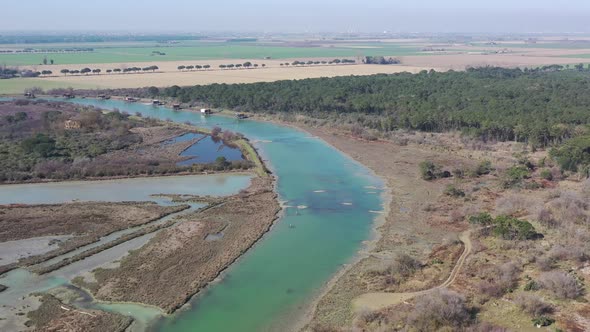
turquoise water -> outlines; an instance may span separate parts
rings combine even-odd
[[[217,126],[244,134],[255,142],[263,157],[269,161],[271,169],[278,176],[277,189],[281,200],[286,202],[285,215],[259,243],[223,274],[221,281],[212,285],[192,300],[187,308],[170,317],[158,321],[152,329],[158,331],[282,331],[291,326],[300,317],[305,307],[316,293],[360,248],[362,242],[370,237],[371,226],[376,215],[370,211],[382,210],[381,196],[366,187],[383,185],[380,180],[372,176],[367,169],[346,157],[322,141],[298,130],[273,124],[215,116],[203,117],[198,114],[186,111],[175,111],[165,108],[156,108],[138,103],[130,104],[115,100],[102,101],[86,99],[81,99],[74,102],[109,109],[117,108],[130,113],[139,112],[146,116],[175,121],[180,123],[189,122],[201,127]]]

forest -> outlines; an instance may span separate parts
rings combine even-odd
[[[590,122],[590,92],[590,74],[584,67],[567,70],[560,66],[551,66],[537,69],[511,69],[491,67],[473,68],[461,72],[453,71],[446,72],[424,71],[417,74],[406,73],[310,79],[247,84],[218,84],[188,87],[173,86],[165,89],[146,89],[151,95],[156,91],[159,96],[172,98],[183,102],[257,113],[282,113],[301,114],[342,123],[360,123],[363,127],[385,132],[401,129],[407,129],[431,132],[460,131],[467,135],[484,140],[515,141],[525,142],[535,147],[545,147],[565,140],[584,132]]]

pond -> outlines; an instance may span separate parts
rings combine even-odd
[[[163,144],[177,143],[195,140],[199,140],[179,155],[190,158],[176,164],[182,166],[189,166],[193,164],[201,164],[214,163],[218,157],[223,157],[228,161],[232,161],[245,160],[239,148],[230,146],[226,144],[220,139],[211,137],[213,136],[194,133],[187,133],[166,142]]]

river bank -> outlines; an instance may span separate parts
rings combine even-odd
[[[386,186],[384,197],[384,206],[383,215],[375,225],[372,239],[366,240],[364,248],[353,261],[328,283],[324,291],[314,304],[308,317],[308,323],[304,330],[315,329],[330,325],[344,326],[351,323],[354,315],[351,305],[352,300],[363,293],[366,287],[360,287],[356,279],[367,270],[383,266],[394,260],[400,253],[408,253],[423,256],[446,238],[453,239],[461,228],[438,227],[433,229],[422,212],[421,205],[431,197],[436,195],[444,190],[445,184],[418,183],[418,164],[425,159],[441,160],[445,156],[427,149],[421,149],[414,147],[400,147],[387,142],[371,142],[354,138],[341,131],[307,126],[297,123],[291,124],[320,138],[369,168],[378,176],[384,179]]]
[[[334,277],[311,309],[304,331],[328,331],[355,328],[370,331],[404,325],[413,320],[413,305],[430,296],[436,296],[437,289],[450,289],[466,296],[469,305],[479,309],[479,316],[467,324],[482,327],[534,330],[522,299],[544,300],[517,290],[532,280],[544,278],[543,270],[559,267],[569,269],[584,286],[590,278],[587,264],[572,253],[588,250],[582,239],[587,235],[569,235],[567,230],[555,230],[545,224],[542,214],[550,208],[554,215],[561,215],[562,203],[555,195],[564,194],[577,200],[588,196],[588,184],[557,175],[549,182],[541,180],[538,170],[530,176],[536,184],[533,189],[505,188],[506,171],[523,159],[522,154],[534,165],[547,161],[546,151],[526,153],[526,147],[513,143],[496,143],[482,149],[478,143],[461,142],[457,136],[446,134],[431,135],[418,133],[402,134],[390,140],[369,141],[352,136],[347,130],[325,127],[315,127],[294,123],[298,127],[322,139],[368,167],[386,180],[389,194],[384,222],[375,226],[376,238],[365,245],[367,249],[360,252],[356,260]],[[467,220],[481,211],[518,216],[530,221],[548,240],[543,243],[517,243],[491,238],[486,230],[470,228]],[[542,292],[557,320],[557,327],[583,332],[590,322],[583,318],[589,307],[579,304],[584,298],[563,303],[549,293]],[[419,168],[424,160],[447,169],[454,169],[452,178],[424,181]],[[560,254],[564,262],[548,268],[533,262],[538,254],[552,257],[567,242],[572,243],[571,254]],[[502,287],[507,282],[515,289],[516,295],[505,295],[505,302],[496,300],[504,291],[492,292],[489,287]],[[493,160],[493,167],[481,175],[475,173],[488,160]],[[588,212],[585,206],[578,217],[587,220]],[[465,196],[457,196],[449,187]]]

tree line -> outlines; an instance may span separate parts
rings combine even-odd
[[[562,68],[512,69],[489,67],[447,72],[423,71],[417,74],[404,73],[312,79],[244,84],[218,84],[180,88],[175,86],[160,90],[160,94],[184,102],[196,102],[214,107],[228,108],[258,113],[277,113],[304,114],[318,118],[351,123],[358,123],[364,127],[386,132],[401,129],[408,129],[432,132],[457,131],[483,140],[518,141],[541,147],[560,142],[577,135],[590,121],[590,96],[587,92],[590,88],[590,74],[578,67],[568,70]]]
[[[205,69],[206,70],[211,68],[211,66],[207,64],[205,65],[181,65],[176,68],[180,71],[182,71],[186,70],[191,71],[194,69],[201,70],[201,69]]]
[[[328,61],[324,60],[320,61],[316,60],[301,61],[297,60],[290,63],[288,62],[282,63],[279,65],[283,67],[294,66],[303,66],[308,65],[306,66],[315,65],[319,65],[346,64],[355,64],[357,60],[345,59],[335,59]]]
[[[106,72],[107,74],[116,73],[118,74],[123,73],[129,73],[150,72],[148,71],[154,72],[160,68],[155,65],[151,65],[153,66],[143,67],[144,68],[139,67],[119,68],[111,69],[107,69]],[[73,75],[87,75],[91,73],[98,75],[103,71],[99,68],[93,69],[87,67],[79,70],[63,69],[59,72],[67,76],[68,74]]]
[[[54,73],[50,70],[35,71],[31,70],[19,70],[15,68],[4,67],[0,67],[0,79],[7,79],[21,77],[25,78],[30,77],[35,77],[51,75]]]
[[[221,64],[217,67],[222,70],[227,69],[239,69],[243,68],[246,69],[257,68],[262,67],[262,68],[266,67],[266,64],[261,64],[261,65],[247,61],[249,62],[234,64]],[[180,71],[191,71],[195,69],[198,70],[205,69],[203,70],[208,70],[212,67],[208,65],[181,65],[176,68]]]

